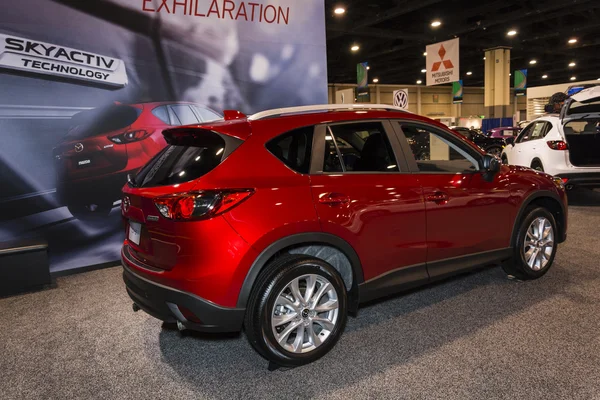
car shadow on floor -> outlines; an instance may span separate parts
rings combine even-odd
[[[303,398],[320,397],[349,385],[349,377],[355,376],[357,381],[380,373],[396,365],[405,364],[449,343],[465,338],[502,320],[522,312],[553,296],[561,296],[574,278],[570,270],[556,265],[548,275],[538,281],[524,282],[509,280],[500,268],[487,268],[453,278],[392,298],[362,307],[355,318],[349,317],[346,329],[336,347],[323,358],[312,364],[292,370],[267,371],[267,362],[254,352],[244,336],[215,340],[215,336],[196,334],[182,337],[178,332],[167,330],[161,332],[159,340],[163,360],[185,380],[191,383],[202,397],[221,399],[275,396],[279,398],[296,398],[300,392]],[[248,388],[261,389],[258,393]]]
[[[568,196],[569,206],[600,206],[600,190],[591,190],[583,188],[575,188],[567,192]]]

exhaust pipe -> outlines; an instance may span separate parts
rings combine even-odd
[[[566,190],[571,190],[573,189],[573,185],[570,184],[565,186]]]
[[[184,331],[186,329],[185,327],[181,321],[177,321],[177,327],[180,332]]]
[[[132,306],[132,308],[134,312],[138,312],[141,308],[135,303],[133,303]]]

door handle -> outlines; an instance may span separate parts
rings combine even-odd
[[[430,202],[433,202],[437,204],[444,204],[448,202],[449,198],[448,194],[440,191],[438,191],[434,193],[426,196],[426,200]]]
[[[350,200],[349,196],[339,193],[323,193],[319,198],[319,203],[329,205],[331,206],[343,204],[350,202]]]

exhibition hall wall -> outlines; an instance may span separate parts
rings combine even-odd
[[[119,205],[121,188],[126,182],[128,173],[134,172],[165,146],[162,130],[173,126],[215,119],[227,108],[249,113],[271,108],[327,102],[327,84],[324,0],[267,0],[251,2],[236,0],[24,0],[3,7],[0,19],[0,243],[27,237],[39,237],[48,241],[51,271],[56,272],[117,261],[124,236]]]

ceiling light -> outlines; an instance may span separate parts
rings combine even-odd
[[[548,75],[542,75],[542,79],[544,79],[548,78]]]
[[[357,45],[354,45],[350,48],[352,49],[350,50],[355,52],[359,50],[361,48]]]
[[[509,73],[509,76],[512,76],[512,73]]]
[[[340,15],[344,14],[346,10],[342,7],[337,7],[336,9],[335,7],[334,13],[338,15]]]
[[[425,52],[424,51],[423,56],[427,56],[427,52]]]
[[[569,65],[569,67],[573,67],[577,64],[575,62],[571,62],[567,65]]]
[[[417,84],[422,84],[422,81],[421,80],[417,80],[416,83]]]
[[[572,38],[568,40],[569,45],[570,44],[573,44],[577,42],[577,39],[576,38]]]
[[[573,76],[569,79],[572,81],[576,80],[576,78],[577,77]]]
[[[439,27],[441,25],[441,21],[437,20],[433,21],[432,20],[431,26],[434,27]]]
[[[379,81],[379,79],[378,78],[374,78],[373,81],[373,83],[378,83]]]
[[[533,65],[537,63],[537,61],[536,60],[532,60],[528,63],[532,65]]]
[[[472,75],[472,73],[473,72],[470,71],[466,72],[466,75]]]
[[[425,73],[428,71],[426,69],[422,69],[421,72],[421,73]]]
[[[508,37],[509,36],[513,36],[517,34],[517,31],[515,30],[511,30],[507,32]]]
[[[483,57],[483,60],[486,60],[486,57]]]
[[[369,70],[370,70],[370,66],[367,66],[366,69]]]

